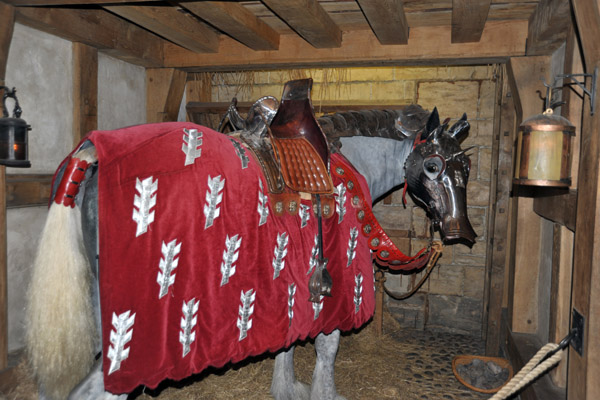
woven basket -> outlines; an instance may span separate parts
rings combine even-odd
[[[454,357],[452,364],[453,373],[460,383],[472,390],[483,393],[489,393],[487,394],[495,393],[501,389],[513,376],[513,370],[508,360],[502,358],[481,356],[465,355],[459,355]],[[509,375],[506,381],[499,387],[490,389],[485,389],[476,387],[466,382],[458,373],[457,368],[460,365],[470,364],[475,359],[479,359],[485,362],[492,361],[503,368],[508,369]]]

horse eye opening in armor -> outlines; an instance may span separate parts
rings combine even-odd
[[[430,163],[426,165],[426,167],[427,171],[433,173],[438,171],[438,167],[437,165],[433,163]]]
[[[424,171],[429,179],[437,179],[441,175],[445,168],[445,160],[441,156],[437,155],[433,155],[425,159],[424,164]]]

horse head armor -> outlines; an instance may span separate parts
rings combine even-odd
[[[435,226],[440,232],[445,241],[464,241],[471,245],[475,243],[476,234],[469,221],[467,214],[466,188],[470,170],[470,158],[465,154],[469,149],[462,150],[459,143],[465,138],[470,126],[465,115],[447,130],[447,122],[440,124],[437,109],[434,109],[431,115],[419,141],[415,143],[415,147],[405,162],[406,183],[409,191],[414,198],[425,207]]]

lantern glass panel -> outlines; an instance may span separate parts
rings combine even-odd
[[[529,179],[540,180],[561,180],[561,175],[563,136],[563,131],[531,131],[528,170],[528,175]]]

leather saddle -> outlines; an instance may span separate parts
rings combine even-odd
[[[222,121],[228,120],[238,132],[233,132],[251,152],[262,168],[270,194],[270,200],[277,216],[285,212],[295,215],[299,210],[300,200],[304,193],[322,195],[322,212],[325,219],[334,215],[335,203],[333,196],[333,185],[328,171],[329,157],[328,143],[324,134],[314,115],[310,95],[312,87],[312,78],[286,82],[280,104],[273,98],[269,96],[259,99],[251,108],[245,120],[238,113],[236,108],[236,99],[234,99]]]
[[[294,191],[315,194],[331,194],[333,190],[333,185],[328,171],[329,155],[327,140],[315,117],[310,97],[312,86],[312,78],[290,81],[285,84],[279,108],[272,121],[268,130],[283,179],[287,187]]]

